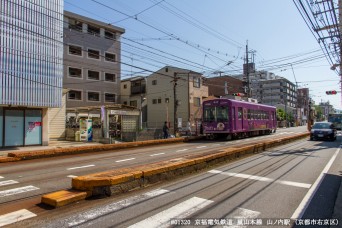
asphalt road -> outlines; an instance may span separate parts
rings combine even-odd
[[[282,129],[273,135],[233,141],[204,141],[193,143],[185,143],[140,148],[112,153],[100,153],[88,155],[78,155],[36,160],[7,164],[0,167],[0,173],[5,181],[13,180],[12,184],[0,186],[0,216],[19,210],[25,209],[32,214],[24,215],[35,217],[22,222],[25,226],[64,227],[72,225],[78,226],[123,227],[136,224],[136,227],[150,227],[156,221],[165,221],[168,226],[171,218],[189,218],[192,225],[200,219],[225,219],[227,223],[230,218],[245,216],[252,218],[291,218],[295,213],[310,217],[320,215],[322,206],[319,201],[330,202],[337,191],[336,179],[339,175],[339,169],[324,177],[318,192],[329,192],[329,196],[313,200],[319,207],[315,209],[313,205],[309,206],[305,213],[299,208],[306,204],[301,203],[324,169],[336,152],[340,144],[340,136],[336,142],[325,142],[301,140],[251,157],[240,160],[207,172],[196,175],[167,184],[155,186],[144,191],[138,191],[118,197],[85,201],[68,207],[50,210],[39,205],[40,196],[46,193],[70,187],[70,175],[75,176],[111,169],[130,166],[178,157],[191,153],[195,153],[210,150],[219,150],[233,144],[262,140],[266,137],[276,137],[305,131],[305,127]],[[18,188],[22,189],[28,186],[27,191],[22,190],[15,194]],[[175,220],[173,222],[188,222],[188,220]],[[157,222],[155,227],[159,227],[163,224]],[[336,159],[341,161],[341,156],[337,155]],[[325,209],[326,214],[333,213]]]

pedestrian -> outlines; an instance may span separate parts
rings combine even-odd
[[[169,134],[169,129],[167,125],[167,123],[165,120],[163,127],[162,131],[163,129],[163,138],[166,139],[168,138]]]

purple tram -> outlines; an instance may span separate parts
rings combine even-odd
[[[203,107],[202,128],[204,134],[211,138],[224,137],[227,139],[241,138],[266,134],[269,134],[276,131],[277,122],[276,117],[276,107],[243,101],[221,98],[210,100],[203,102]]]

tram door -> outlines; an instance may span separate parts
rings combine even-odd
[[[243,129],[243,109],[242,107],[238,107],[238,126],[239,130]]]
[[[236,112],[235,107],[232,107],[232,119],[233,125],[232,123],[233,129],[231,129],[235,131],[236,129],[236,118],[237,120],[236,116]]]

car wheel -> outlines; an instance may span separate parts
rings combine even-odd
[[[313,141],[313,137],[310,137],[310,141]]]

